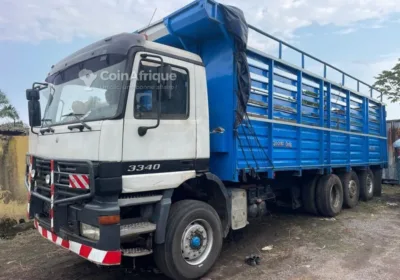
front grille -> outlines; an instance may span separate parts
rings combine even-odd
[[[35,157],[34,156],[32,164],[32,177],[30,187],[30,193],[29,214],[30,218],[34,217],[42,222],[56,232],[62,229],[77,233],[76,212],[71,212],[73,207],[80,207],[94,197],[94,179],[95,173],[93,163],[89,161],[85,162],[78,162],[62,160],[53,160]],[[51,184],[54,183],[54,196],[52,196],[51,188]],[[53,173],[53,180],[51,183],[51,170]],[[50,169],[53,161],[53,170]]]
[[[89,166],[85,163],[80,162],[60,161],[54,160],[54,181],[56,192],[56,199],[59,199],[76,196],[90,192],[90,188],[74,188],[74,183],[71,187],[70,176],[84,176],[89,177]],[[50,185],[46,181],[46,176],[50,176],[50,160],[46,159],[36,158],[34,160],[35,178],[34,176],[35,183],[35,187],[40,190],[43,195],[50,197]],[[85,183],[89,183],[86,180]]]

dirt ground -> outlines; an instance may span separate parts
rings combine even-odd
[[[372,279],[400,279],[400,187],[385,186],[383,196],[367,203],[363,202],[353,210],[345,210],[335,219],[325,219],[309,216],[300,212],[288,211],[279,211],[251,224],[229,241],[225,242],[222,254],[213,270],[205,279],[219,280],[226,279],[238,280],[257,279]],[[57,247],[38,235],[33,229],[17,236],[12,240],[0,240],[0,279],[40,279],[53,280],[78,279],[82,280],[97,279],[101,280],[110,279],[166,279],[161,275],[153,272],[149,267],[135,271],[120,268],[104,269],[92,264],[71,253]],[[261,265],[252,267],[244,263],[245,256],[256,253],[262,257]],[[273,249],[269,251],[260,250],[267,245],[273,245]]]

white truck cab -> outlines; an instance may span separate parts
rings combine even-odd
[[[267,211],[267,204],[282,200],[281,204],[330,217],[338,215],[344,205],[349,208],[357,206],[359,198],[368,200],[382,192],[381,182],[382,170],[387,165],[385,107],[381,102],[358,92],[360,84],[372,87],[336,68],[246,23],[243,12],[236,8],[219,4],[212,0],[197,0],[160,21],[134,33],[124,33],[101,40],[74,53],[52,67],[45,83],[36,83],[26,92],[31,129],[26,181],[29,197],[28,213],[40,234],[52,242],[100,265],[120,265],[124,257],[133,262],[137,257],[153,254],[156,264],[164,274],[173,279],[198,279],[205,275],[216,261],[229,231],[242,229],[254,218],[261,218]],[[278,57],[247,47],[249,29],[278,42],[280,49]],[[282,60],[283,45],[301,53],[303,65],[297,66]],[[324,78],[305,69],[305,58],[317,60],[325,66]],[[343,85],[329,80],[326,75],[328,67],[343,74]],[[358,90],[345,87],[346,76],[357,81]],[[47,97],[43,117],[40,109],[41,95]]]
[[[46,79],[46,84],[35,83],[32,89],[27,90],[29,105],[31,129],[27,185],[30,196],[29,217],[35,219],[35,226],[44,237],[54,236],[52,241],[94,262],[104,265],[118,265],[123,257],[139,257],[153,252],[153,243],[165,244],[167,223],[173,197],[173,190],[184,185],[187,191],[208,176],[213,183],[220,186],[216,194],[226,201],[228,196],[219,179],[208,172],[210,154],[208,100],[205,68],[199,56],[186,51],[148,41],[144,35],[123,33],[100,41],[73,54],[54,66]],[[183,253],[188,256],[193,250],[201,252],[207,249],[211,255],[211,245],[196,235],[196,248]],[[193,235],[201,229],[206,236],[206,226],[211,230],[209,223],[189,226],[187,234]],[[218,233],[219,239],[229,231],[228,208],[224,204],[220,211],[225,214],[224,231]],[[48,98],[43,117],[40,114],[40,93]],[[82,248],[90,248],[92,254],[82,255]],[[175,196],[186,196],[184,189],[175,192]],[[186,258],[190,261],[197,258],[192,255]],[[212,250],[220,250],[219,245]]]

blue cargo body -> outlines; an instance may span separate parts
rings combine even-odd
[[[247,113],[241,125],[236,128],[234,124],[237,105],[237,82],[238,76],[235,70],[235,47],[234,40],[228,32],[218,3],[208,0],[200,0],[192,3],[165,18],[163,22],[154,24],[164,24],[168,32],[153,39],[157,42],[194,52],[203,59],[207,75],[210,122],[210,170],[223,180],[237,182],[245,173],[257,173],[259,177],[273,178],[276,172],[291,171],[300,176],[304,170],[314,170],[331,173],[336,167],[349,170],[353,167],[365,167],[373,166],[381,168],[387,166],[386,133],[386,117],[385,106],[379,101],[360,93],[360,84],[368,87],[372,94],[372,87],[328,64],[291,46],[256,28],[250,27],[253,31],[278,41],[279,55],[275,57],[259,50],[248,48],[247,55],[251,78],[251,91],[247,106]],[[282,60],[284,46],[292,48],[301,55],[301,65],[297,66]],[[305,70],[305,58],[310,58],[319,62],[324,66],[324,75],[320,76]],[[327,68],[340,71],[342,78],[341,84],[327,79]],[[357,89],[352,89],[345,86],[346,77],[356,81]],[[212,133],[217,128],[223,128],[224,133]],[[138,32],[146,33],[146,28]]]

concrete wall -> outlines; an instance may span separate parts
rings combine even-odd
[[[24,201],[26,200],[26,190],[24,184],[24,179],[26,168],[26,154],[28,151],[28,136],[0,136],[0,186],[3,191],[7,190],[11,192],[11,199],[15,200]]]

